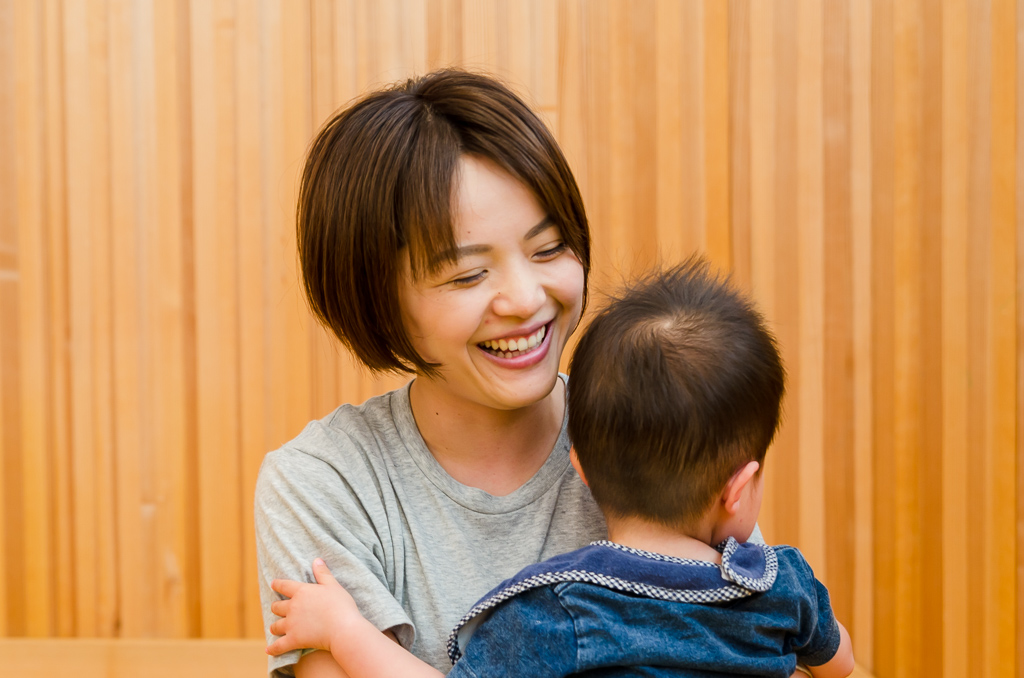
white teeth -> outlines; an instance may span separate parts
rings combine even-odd
[[[515,352],[520,352],[537,347],[544,339],[546,335],[546,326],[542,326],[541,328],[529,337],[523,337],[515,339],[509,339],[489,340],[482,342],[483,346],[496,352],[506,358],[514,357]]]

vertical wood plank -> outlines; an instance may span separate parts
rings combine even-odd
[[[344,68],[341,63],[336,63],[335,52],[339,48],[335,43],[339,21],[335,14],[340,9],[338,5],[328,0],[316,0],[310,4],[309,16],[310,60],[312,106],[312,127],[317,130],[328,120],[340,103],[335,87],[340,80],[336,73]],[[314,324],[310,329],[313,390],[312,397],[312,407],[316,417],[324,416],[342,401],[339,394],[342,371],[338,364],[336,342],[328,332]],[[243,448],[246,452],[246,459],[259,462],[261,458],[257,451],[261,449],[264,441],[262,435],[259,444],[244,443]],[[254,314],[252,318],[253,330],[258,331],[262,329],[262,316]],[[261,270],[262,262],[254,259],[252,271],[254,275]],[[262,362],[262,348],[252,352],[253,357]],[[259,160],[258,146],[254,160]],[[258,41],[254,45],[258,54]],[[249,418],[243,414],[243,422]],[[247,555],[246,562],[252,561]],[[243,366],[243,374],[248,370]],[[262,393],[260,389],[252,393]]]
[[[969,130],[968,225],[968,334],[969,350],[968,439],[975,451],[967,470],[967,518],[969,527],[967,548],[970,553],[988,554],[988,545],[993,537],[988,516],[989,486],[992,470],[992,434],[988,410],[994,405],[990,400],[987,365],[990,347],[990,279],[992,248],[992,52],[992,26],[991,3],[987,1],[968,4],[968,124]],[[984,675],[995,675],[989,635],[993,631],[986,613],[992,608],[984,603],[968,606],[968,646],[983,648],[971,665]],[[967,600],[978,601],[988,594],[988,564],[983,562],[983,558],[968,560]]]
[[[873,652],[874,601],[873,520],[874,477],[872,438],[874,411],[872,396],[873,380],[872,372],[874,343],[871,290],[874,264],[872,259],[873,229],[872,221],[871,96],[871,38],[872,4],[853,2],[850,6],[850,63],[851,133],[850,218],[852,242],[853,366],[853,446],[854,546],[852,582],[853,600],[852,617],[848,626],[859,662],[870,669]]]
[[[772,328],[778,327],[776,289],[775,174],[776,152],[775,140],[776,124],[776,104],[774,95],[776,78],[774,37],[775,33],[774,4],[755,2],[750,5],[749,29],[750,33],[750,111],[748,123],[750,131],[750,226],[751,285],[754,296]],[[758,522],[768,543],[779,543],[776,529],[779,524],[776,503],[784,500],[776,490],[765,492]],[[782,449],[775,443],[766,458],[765,485],[770,488],[777,488],[776,476]],[[788,412],[792,392],[787,384],[789,395],[783,402],[784,419],[782,429],[789,427]]]
[[[630,180],[633,195],[631,212],[624,223],[630,224],[629,231],[633,234],[635,256],[639,261],[652,262],[658,259],[657,216],[657,181],[655,175],[660,142],[656,134],[658,113],[656,75],[650,65],[656,59],[656,0],[630,3],[632,29],[630,39],[629,77],[633,85],[632,135],[635,151]]]
[[[264,4],[260,13],[260,62],[266,65],[261,79],[264,101],[260,132],[264,179],[269,192],[261,204],[267,231],[265,237],[267,251],[287,252],[290,207],[286,202],[291,193],[291,183],[299,167],[291,164],[298,161],[286,156],[285,137],[285,88],[286,72],[284,60],[283,4],[277,0]],[[291,379],[296,374],[289,370],[285,357],[288,347],[284,340],[285,332],[277,322],[264,328],[266,345],[265,366],[268,392],[290,393]],[[281,299],[287,299],[289,274],[286,262],[279,257],[270,257],[265,261],[266,316],[280,318]],[[268,406],[264,413],[265,449],[273,449],[294,436],[294,432],[288,430],[287,417],[283,407]],[[349,57],[359,66],[354,69],[358,80],[362,73],[364,58],[355,51],[358,46],[353,40]],[[364,32],[364,27],[358,25],[354,9],[349,16],[338,16],[337,21],[352,24],[354,36]]]
[[[79,181],[69,181],[67,187],[67,208],[70,365],[71,434],[74,555],[78,565],[75,570],[76,612],[75,627],[78,635],[99,636],[96,614],[98,598],[96,559],[98,548],[95,530],[96,517],[94,479],[92,419],[87,408],[91,400],[91,372],[88,366],[88,357],[91,352],[91,333],[87,331],[91,312],[88,262],[91,248],[88,236],[90,190]],[[88,72],[88,37],[85,31],[85,3],[68,1],[63,14],[65,89],[64,96],[67,106],[81,111],[78,116],[66,119],[67,175],[92,158],[90,125],[93,114],[89,103]]]
[[[225,2],[191,4],[193,111],[193,155],[196,171],[193,178],[197,372],[197,449],[199,460],[199,482],[201,635],[205,637],[236,637],[240,634],[241,540],[239,477],[238,311],[237,218],[237,139],[234,131],[237,112],[234,96],[237,79],[234,55],[237,36],[234,4]],[[237,589],[224,586],[225,572],[230,572]]]
[[[750,35],[751,3],[747,0],[730,0],[728,11],[728,61],[729,83],[727,104],[729,113],[728,136],[729,215],[730,221],[731,265],[733,278],[743,288],[749,290],[752,284],[751,261],[751,141],[750,108],[751,43]]]
[[[253,496],[259,465],[265,452],[266,438],[264,428],[266,396],[264,326],[268,320],[264,312],[265,225],[261,202],[268,191],[263,182],[260,124],[260,72],[246,65],[259,62],[260,22],[260,6],[243,3],[238,6],[235,49],[237,106],[235,121],[237,140],[237,192],[234,197],[238,219],[238,317],[240,342],[238,346],[239,380],[240,519],[241,541],[241,597],[243,604],[240,633],[248,637],[262,637],[262,611],[252,593],[258,590],[255,541],[248,536],[255,534],[253,512],[244,504]],[[320,30],[319,35],[330,34],[332,23],[328,17],[313,17],[311,12],[311,31]],[[324,96],[329,99],[331,88],[328,84]]]
[[[75,509],[75,549],[78,561],[76,588],[79,593],[77,628],[81,635],[108,637],[116,632],[118,611],[113,499],[111,376],[112,360],[110,290],[110,201],[109,110],[106,5],[70,2],[64,15],[66,88],[69,109],[82,113],[67,117],[69,266],[72,379],[72,436]]]
[[[533,76],[536,44],[533,39],[531,15],[534,9],[533,2],[526,1],[515,3],[504,3],[499,6],[498,23],[499,49],[502,54],[503,76],[511,87],[533,108],[540,109],[542,104],[536,95]]]
[[[155,0],[138,23],[137,36],[152,36],[152,61],[147,58],[140,88],[140,116],[153,145],[147,149],[140,171],[155,184],[143,218],[145,282],[149,302],[143,306],[144,323],[155,330],[151,335],[151,375],[145,395],[152,408],[150,443],[152,450],[149,469],[153,515],[148,524],[152,526],[159,551],[154,556],[159,636],[180,638],[198,635],[199,629],[196,607],[198,603],[197,541],[189,515],[196,503],[195,487],[199,480],[187,472],[194,437],[189,436],[190,426],[186,408],[194,406],[194,400],[186,397],[190,373],[194,381],[194,363],[186,359],[186,338],[189,296],[186,292],[185,260],[191,257],[191,243],[184,234],[192,212],[184,172],[190,103],[187,95],[188,71],[180,63],[188,58],[184,48],[187,23],[176,0]]]
[[[62,15],[58,0],[47,0],[42,10],[45,27],[44,54],[46,89],[45,126],[46,203],[44,208],[48,243],[47,263],[50,279],[48,304],[51,310],[48,329],[52,360],[50,371],[52,400],[50,412],[54,461],[53,479],[56,521],[53,534],[57,576],[56,586],[57,636],[66,637],[75,633],[75,557],[73,533],[72,462],[70,439],[70,368],[67,341],[70,331],[68,300],[68,242],[65,181],[65,144]]]
[[[459,0],[428,0],[427,13],[427,63],[429,69],[451,66],[462,62],[463,58],[463,3]]]
[[[634,112],[629,102],[635,95],[631,43],[632,9],[623,3],[612,0],[608,4],[608,20],[606,36],[609,44],[606,71],[611,91],[622,96],[609,93],[606,97],[608,112],[607,140],[613,160],[610,164],[608,175],[610,190],[604,236],[608,240],[614,268],[619,274],[633,272],[637,264],[635,241],[615,225],[628,223],[632,216],[635,198],[632,181],[632,171],[638,161],[634,135]]]
[[[706,124],[705,61],[707,57],[704,10],[704,2],[683,3],[682,43],[683,47],[682,62],[679,67],[679,76],[682,82],[682,101],[680,102],[684,137],[681,152],[683,156],[683,171],[679,183],[686,209],[683,215],[682,229],[683,235],[682,246],[685,253],[696,251],[707,253],[708,246],[706,229],[708,218],[705,162],[708,140],[705,132]]]
[[[920,296],[917,302],[920,312],[919,343],[915,350],[921,367],[919,389],[921,424],[919,428],[919,463],[916,481],[919,488],[918,518],[920,546],[919,610],[921,641],[918,646],[920,671],[925,675],[942,675],[942,659],[940,654],[932,650],[933,644],[945,645],[942,620],[943,591],[941,569],[926,564],[942,562],[942,464],[933,463],[933,457],[941,454],[943,438],[941,428],[930,423],[942,420],[942,241],[941,237],[943,165],[942,132],[943,105],[942,88],[942,35],[944,16],[940,6],[922,8],[917,20],[920,25],[920,77],[921,87],[919,123],[921,144],[920,169],[920,234],[917,246],[920,268]]]
[[[657,102],[656,133],[658,144],[655,179],[657,243],[660,257],[667,262],[681,261],[687,254],[681,222],[686,210],[683,188],[678,184],[683,171],[684,135],[682,81],[679,75],[684,59],[684,42],[682,38],[682,3],[662,0],[655,6],[656,53],[653,68],[655,73]]]
[[[282,320],[281,331],[287,364],[281,366],[284,388],[284,430],[287,434],[271,444],[275,447],[293,436],[310,418],[312,387],[310,351],[310,318],[301,293],[296,258],[294,207],[296,203],[298,180],[307,144],[313,134],[310,83],[307,75],[310,69],[310,43],[309,2],[284,2],[282,6],[284,19],[281,24],[282,74],[282,93],[288,105],[284,108],[280,128],[273,133],[280,135],[283,150],[282,166],[275,168],[275,180],[280,188],[276,216],[272,216],[270,246],[271,250],[284,253],[269,290],[270,298],[276,305],[275,312]],[[250,506],[243,504],[240,510],[251,511]]]
[[[43,219],[43,122],[35,113],[43,104],[42,65],[37,57],[41,52],[41,14],[38,7],[18,3],[14,9],[15,117],[13,128],[17,130],[15,159],[16,193],[14,244],[17,263],[17,348],[20,421],[10,423],[20,426],[19,445],[21,449],[23,501],[19,514],[25,526],[22,556],[25,564],[23,585],[28,605],[24,612],[27,635],[43,637],[54,632],[54,561],[50,536],[53,526],[50,477],[53,462],[46,418],[49,396],[46,276]]]
[[[943,329],[942,333],[943,375],[942,511],[943,633],[945,638],[964,638],[968,636],[967,564],[970,552],[962,546],[968,542],[967,502],[967,468],[971,450],[966,417],[968,410],[968,275],[966,254],[968,250],[967,165],[968,141],[967,108],[967,1],[946,0],[943,9],[943,96],[942,285]],[[966,643],[943,643],[943,676],[967,675],[969,651]]]
[[[558,109],[559,97],[560,70],[550,66],[559,62],[561,25],[559,4],[542,0],[532,0],[531,5],[531,42],[523,47],[531,51],[531,88],[538,104],[545,109]]]
[[[990,425],[992,432],[992,483],[987,494],[992,528],[986,548],[988,589],[986,601],[991,607],[986,613],[988,631],[987,652],[993,659],[993,675],[1012,675],[1015,663],[1016,617],[1012,601],[1016,600],[1015,572],[1017,564],[1013,550],[1006,547],[1006,535],[1012,534],[1017,524],[1010,509],[1014,504],[1016,425],[1016,364],[1018,360],[1015,315],[1017,296],[1015,267],[1016,237],[1016,178],[1015,151],[1017,143],[1016,111],[1017,103],[1016,80],[1017,24],[1015,3],[1011,0],[994,0],[992,7],[992,198],[991,309],[990,354],[987,379],[991,390]]]
[[[797,385],[800,400],[799,441],[799,478],[801,498],[799,544],[821,581],[829,582],[826,553],[823,439],[824,306],[824,241],[821,227],[823,216],[823,93],[822,89],[823,45],[823,7],[813,0],[801,0],[798,6],[798,74],[800,85],[798,92],[798,138],[797,211],[799,240],[798,253],[801,262],[799,273],[799,316],[800,370]]]
[[[97,513],[96,536],[98,543],[98,590],[97,621],[101,637],[115,637],[118,628],[120,603],[118,588],[119,565],[116,550],[116,472],[113,395],[113,371],[112,245],[111,126],[109,8],[108,3],[90,3],[87,12],[91,90],[91,106],[95,114],[91,131],[95,155],[80,165],[69,170],[71,175],[83,180],[87,174],[97,174],[91,187],[94,192],[89,223],[93,240],[91,267],[92,318],[90,328],[93,334],[91,365],[93,369],[93,393],[90,405],[94,422],[95,484]],[[103,168],[97,173],[92,164],[98,160]]]
[[[872,255],[873,269],[872,292],[874,347],[872,366],[873,382],[874,424],[872,441],[875,485],[874,510],[874,567],[875,577],[874,600],[874,671],[883,676],[895,676],[896,630],[896,531],[893,518],[895,513],[894,418],[893,372],[895,367],[894,350],[894,259],[893,248],[895,201],[894,189],[895,141],[894,113],[895,105],[893,0],[877,0],[872,9],[872,59],[871,66],[872,110],[871,129],[872,151]]]
[[[594,46],[584,54],[584,81],[586,85],[583,115],[589,120],[585,142],[587,162],[586,186],[589,190],[585,197],[591,225],[592,253],[591,288],[598,290],[607,290],[608,281],[614,279],[614,246],[611,235],[612,216],[610,211],[614,196],[612,192],[612,166],[611,159],[614,155],[612,140],[612,115],[608,89],[598,86],[599,78],[604,81],[613,76],[611,72],[612,47],[610,37],[610,6],[607,0],[584,3],[580,6],[581,36],[584,46]],[[606,140],[597,146],[592,142],[597,138]]]
[[[703,32],[704,37],[703,86],[701,97],[703,103],[705,151],[702,171],[705,177],[706,207],[704,226],[708,258],[724,271],[732,268],[732,240],[729,189],[730,185],[729,92],[729,3],[718,0],[706,0],[703,4]]]
[[[0,500],[0,628],[2,634],[18,633],[24,625],[12,612],[17,604],[25,605],[23,590],[17,584],[23,568],[17,556],[20,552],[20,526],[16,519],[18,512],[21,448],[17,391],[19,386],[17,285],[18,273],[17,249],[18,223],[16,127],[16,80],[14,69],[5,69],[0,75],[0,197],[5,205],[14,205],[0,216],[0,316],[6,319],[4,332],[0,334],[0,447],[3,478],[0,484],[4,496]],[[13,63],[15,59],[15,7],[12,0],[0,1],[0,63]]]
[[[497,23],[498,0],[477,0],[462,3],[462,53],[461,64],[472,69],[495,72],[500,70],[498,59],[498,44],[496,27]]]
[[[773,36],[775,55],[775,128],[773,132],[775,159],[771,177],[774,209],[775,240],[774,323],[788,377],[788,395],[785,407],[785,417],[774,446],[775,458],[772,493],[775,498],[775,531],[771,539],[777,543],[800,544],[800,517],[804,509],[800,480],[799,433],[803,416],[799,385],[802,378],[799,299],[800,283],[799,229],[797,196],[799,135],[798,106],[798,0],[784,0],[775,5]]]
[[[896,483],[897,487],[895,520],[898,537],[896,547],[896,676],[919,675],[921,668],[921,559],[921,525],[919,519],[921,488],[917,481],[921,472],[923,367],[920,353],[923,317],[920,306],[923,289],[920,250],[923,233],[921,219],[923,211],[922,193],[923,156],[922,93],[923,67],[921,14],[923,7],[917,2],[898,2],[894,4],[895,136],[895,235],[894,239],[895,301],[894,327],[895,331],[894,415],[897,422],[894,433]]]
[[[156,600],[150,578],[155,569],[151,558],[156,548],[148,539],[152,532],[144,527],[144,514],[149,512],[142,499],[144,479],[142,473],[149,451],[142,430],[142,384],[145,377],[142,359],[147,341],[139,314],[142,303],[139,292],[145,289],[138,266],[138,254],[142,246],[136,226],[138,213],[144,208],[148,185],[139,174],[137,120],[135,105],[137,83],[133,66],[138,65],[141,55],[134,53],[132,11],[127,1],[113,0],[108,9],[110,52],[111,187],[112,335],[112,349],[117,358],[113,364],[114,440],[114,461],[117,481],[115,498],[117,509],[116,537],[121,575],[118,579],[119,631],[130,637],[152,635],[156,630]]]
[[[1016,561],[1017,565],[1016,596],[1016,655],[1015,678],[1024,678],[1024,434],[1024,361],[1019,358],[1024,350],[1024,295],[1017,294],[1017,397],[1016,416],[1017,434],[1016,449],[1017,461],[1016,484]],[[1018,132],[1016,140],[1016,176],[1017,186],[1016,219],[1017,257],[1016,262],[1018,291],[1024,283],[1024,205],[1020,202],[1024,196],[1024,140]],[[1016,83],[1018,95],[1024,90],[1024,51],[1018,42],[1016,58]],[[1017,0],[1016,24],[1018,34],[1024,33],[1024,0]],[[1024,107],[1018,104],[1016,110],[1018,131],[1024,128]]]
[[[854,477],[853,326],[853,258],[851,195],[851,147],[850,4],[843,0],[828,0],[823,6],[823,125],[826,132],[823,138],[823,272],[824,291],[823,302],[823,447],[824,490],[827,500],[825,517],[825,552],[830,583],[853,580],[853,540],[854,486],[849,480]],[[833,586],[830,595],[837,618],[850,620],[855,593],[851,588]]]

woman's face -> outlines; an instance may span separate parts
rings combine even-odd
[[[402,317],[414,347],[425,360],[441,364],[438,377],[420,380],[437,395],[496,409],[513,410],[536,403],[552,392],[557,376],[560,356],[570,333],[580,318],[584,285],[583,267],[574,253],[565,246],[560,233],[529,190],[488,160],[463,155],[455,204],[455,237],[458,257],[439,271],[414,280],[406,252],[399,286]]]

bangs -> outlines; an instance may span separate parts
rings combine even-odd
[[[413,122],[413,129],[407,146],[406,163],[398,178],[398,185],[395,194],[395,213],[393,223],[397,231],[398,245],[408,249],[413,277],[418,277],[436,272],[451,260],[457,246],[454,233],[453,201],[458,185],[459,163],[462,152],[462,143],[450,122],[436,113],[431,105],[425,103],[417,112]]]

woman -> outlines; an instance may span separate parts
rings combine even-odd
[[[314,313],[368,368],[414,373],[410,385],[357,406],[344,405],[265,459],[256,489],[256,524],[264,621],[272,623],[273,578],[311,579],[310,564],[320,555],[376,627],[443,672],[450,668],[443,645],[447,633],[480,596],[524,566],[604,537],[604,522],[571,465],[565,422],[565,383],[558,373],[559,358],[585,307],[590,248],[588,224],[577,185],[553,137],[533,112],[504,86],[487,77],[458,71],[440,71],[364,98],[332,119],[314,140],[304,171],[298,206],[298,245],[306,292]],[[270,667],[306,676],[344,676],[328,653],[272,658]]]

